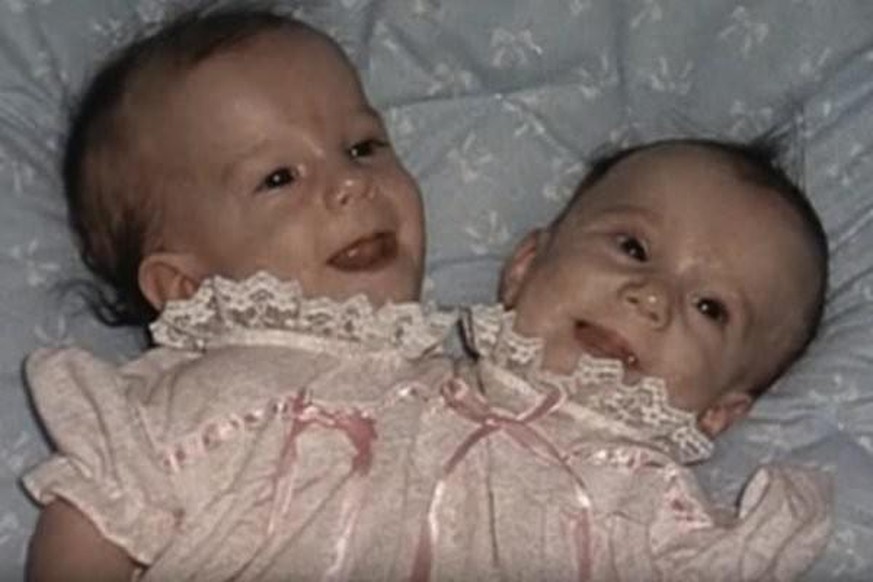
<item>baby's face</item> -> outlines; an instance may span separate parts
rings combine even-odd
[[[773,363],[786,356],[802,334],[804,320],[815,297],[817,277],[814,249],[804,236],[799,217],[777,195],[739,177],[735,169],[713,152],[689,146],[674,146],[640,152],[619,163],[578,200],[573,210],[554,231],[522,243],[505,274],[504,300],[517,311],[516,330],[545,340],[545,366],[568,373],[582,353],[623,360],[631,383],[644,374],[665,379],[672,405],[698,413],[703,429],[715,435],[734,419],[708,426],[706,414],[720,405],[739,407],[731,411],[743,413],[752,400],[745,394],[773,372]]]
[[[239,279],[264,269],[281,278],[298,280],[307,294],[344,298],[362,292],[376,303],[417,299],[422,278],[424,246],[422,205],[417,185],[396,157],[382,122],[367,100],[355,72],[332,44],[307,30],[297,32],[267,33],[214,55],[180,75],[176,86],[159,93],[140,122],[141,144],[154,168],[165,176],[161,202],[160,252],[179,260],[196,282],[213,273]]]

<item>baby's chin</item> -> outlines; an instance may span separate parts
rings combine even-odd
[[[313,293],[304,286],[304,293],[309,296],[325,295],[337,300],[345,300],[354,296],[363,295],[375,308],[389,303],[393,304],[418,301],[420,297],[421,287],[421,281],[419,277],[400,272],[402,273],[383,273],[378,276],[362,275],[363,276],[342,277],[343,280],[319,292],[318,285]]]
[[[420,301],[421,295],[423,274],[419,268],[401,259],[395,269],[387,271],[383,276],[370,281],[365,281],[365,287],[361,292],[365,294],[375,306],[382,305],[388,303],[399,303]]]
[[[357,294],[363,294],[375,308],[387,304],[394,304],[418,301],[420,297],[420,286],[408,284],[409,285],[390,286],[383,288],[378,287],[370,290],[363,289]]]
[[[577,369],[582,361],[590,359],[615,362],[619,363],[622,368],[622,382],[628,386],[635,386],[648,375],[636,365],[623,361],[618,358],[585,351],[572,349],[560,350],[549,349],[548,343],[544,347],[544,356],[541,367],[549,372],[561,375],[572,375]]]

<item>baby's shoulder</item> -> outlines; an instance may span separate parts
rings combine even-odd
[[[99,398],[104,394],[123,398],[127,393],[126,388],[131,385],[149,383],[162,376],[172,369],[187,363],[197,355],[185,351],[161,349],[149,350],[138,357],[126,362],[111,361],[80,347],[69,346],[65,347],[42,347],[31,353],[25,360],[24,370],[28,388],[37,402],[82,398]]]

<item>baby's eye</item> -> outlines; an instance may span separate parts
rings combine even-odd
[[[376,151],[389,145],[387,141],[374,138],[370,138],[356,143],[349,148],[348,153],[353,158],[357,158],[368,157],[374,155]]]
[[[623,253],[637,261],[644,262],[648,260],[648,254],[645,247],[636,237],[627,235],[622,235],[618,237],[618,243],[619,247]]]
[[[707,318],[719,324],[724,324],[728,319],[728,312],[726,306],[720,301],[708,298],[701,298],[696,300],[695,306],[698,311]]]
[[[258,190],[275,190],[291,184],[296,181],[297,177],[296,173],[292,168],[286,167],[282,167],[273,171],[265,177],[259,185]]]

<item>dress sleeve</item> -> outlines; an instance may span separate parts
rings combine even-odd
[[[23,485],[41,505],[62,497],[87,516],[107,539],[125,549],[133,559],[148,565],[169,540],[176,522],[175,502],[169,477],[159,464],[134,406],[127,398],[127,383],[136,380],[124,376],[117,368],[81,350],[71,348],[59,350],[39,350],[27,360],[26,372],[35,407],[55,446],[55,453],[23,477]]]
[[[666,580],[735,581],[767,580],[772,581],[793,580],[809,567],[826,543],[830,528],[831,482],[823,473],[797,467],[769,466],[758,471],[746,486],[735,515],[719,515],[705,500],[690,471],[683,469],[673,473],[662,491],[663,496],[647,530],[647,544],[654,579]]]

